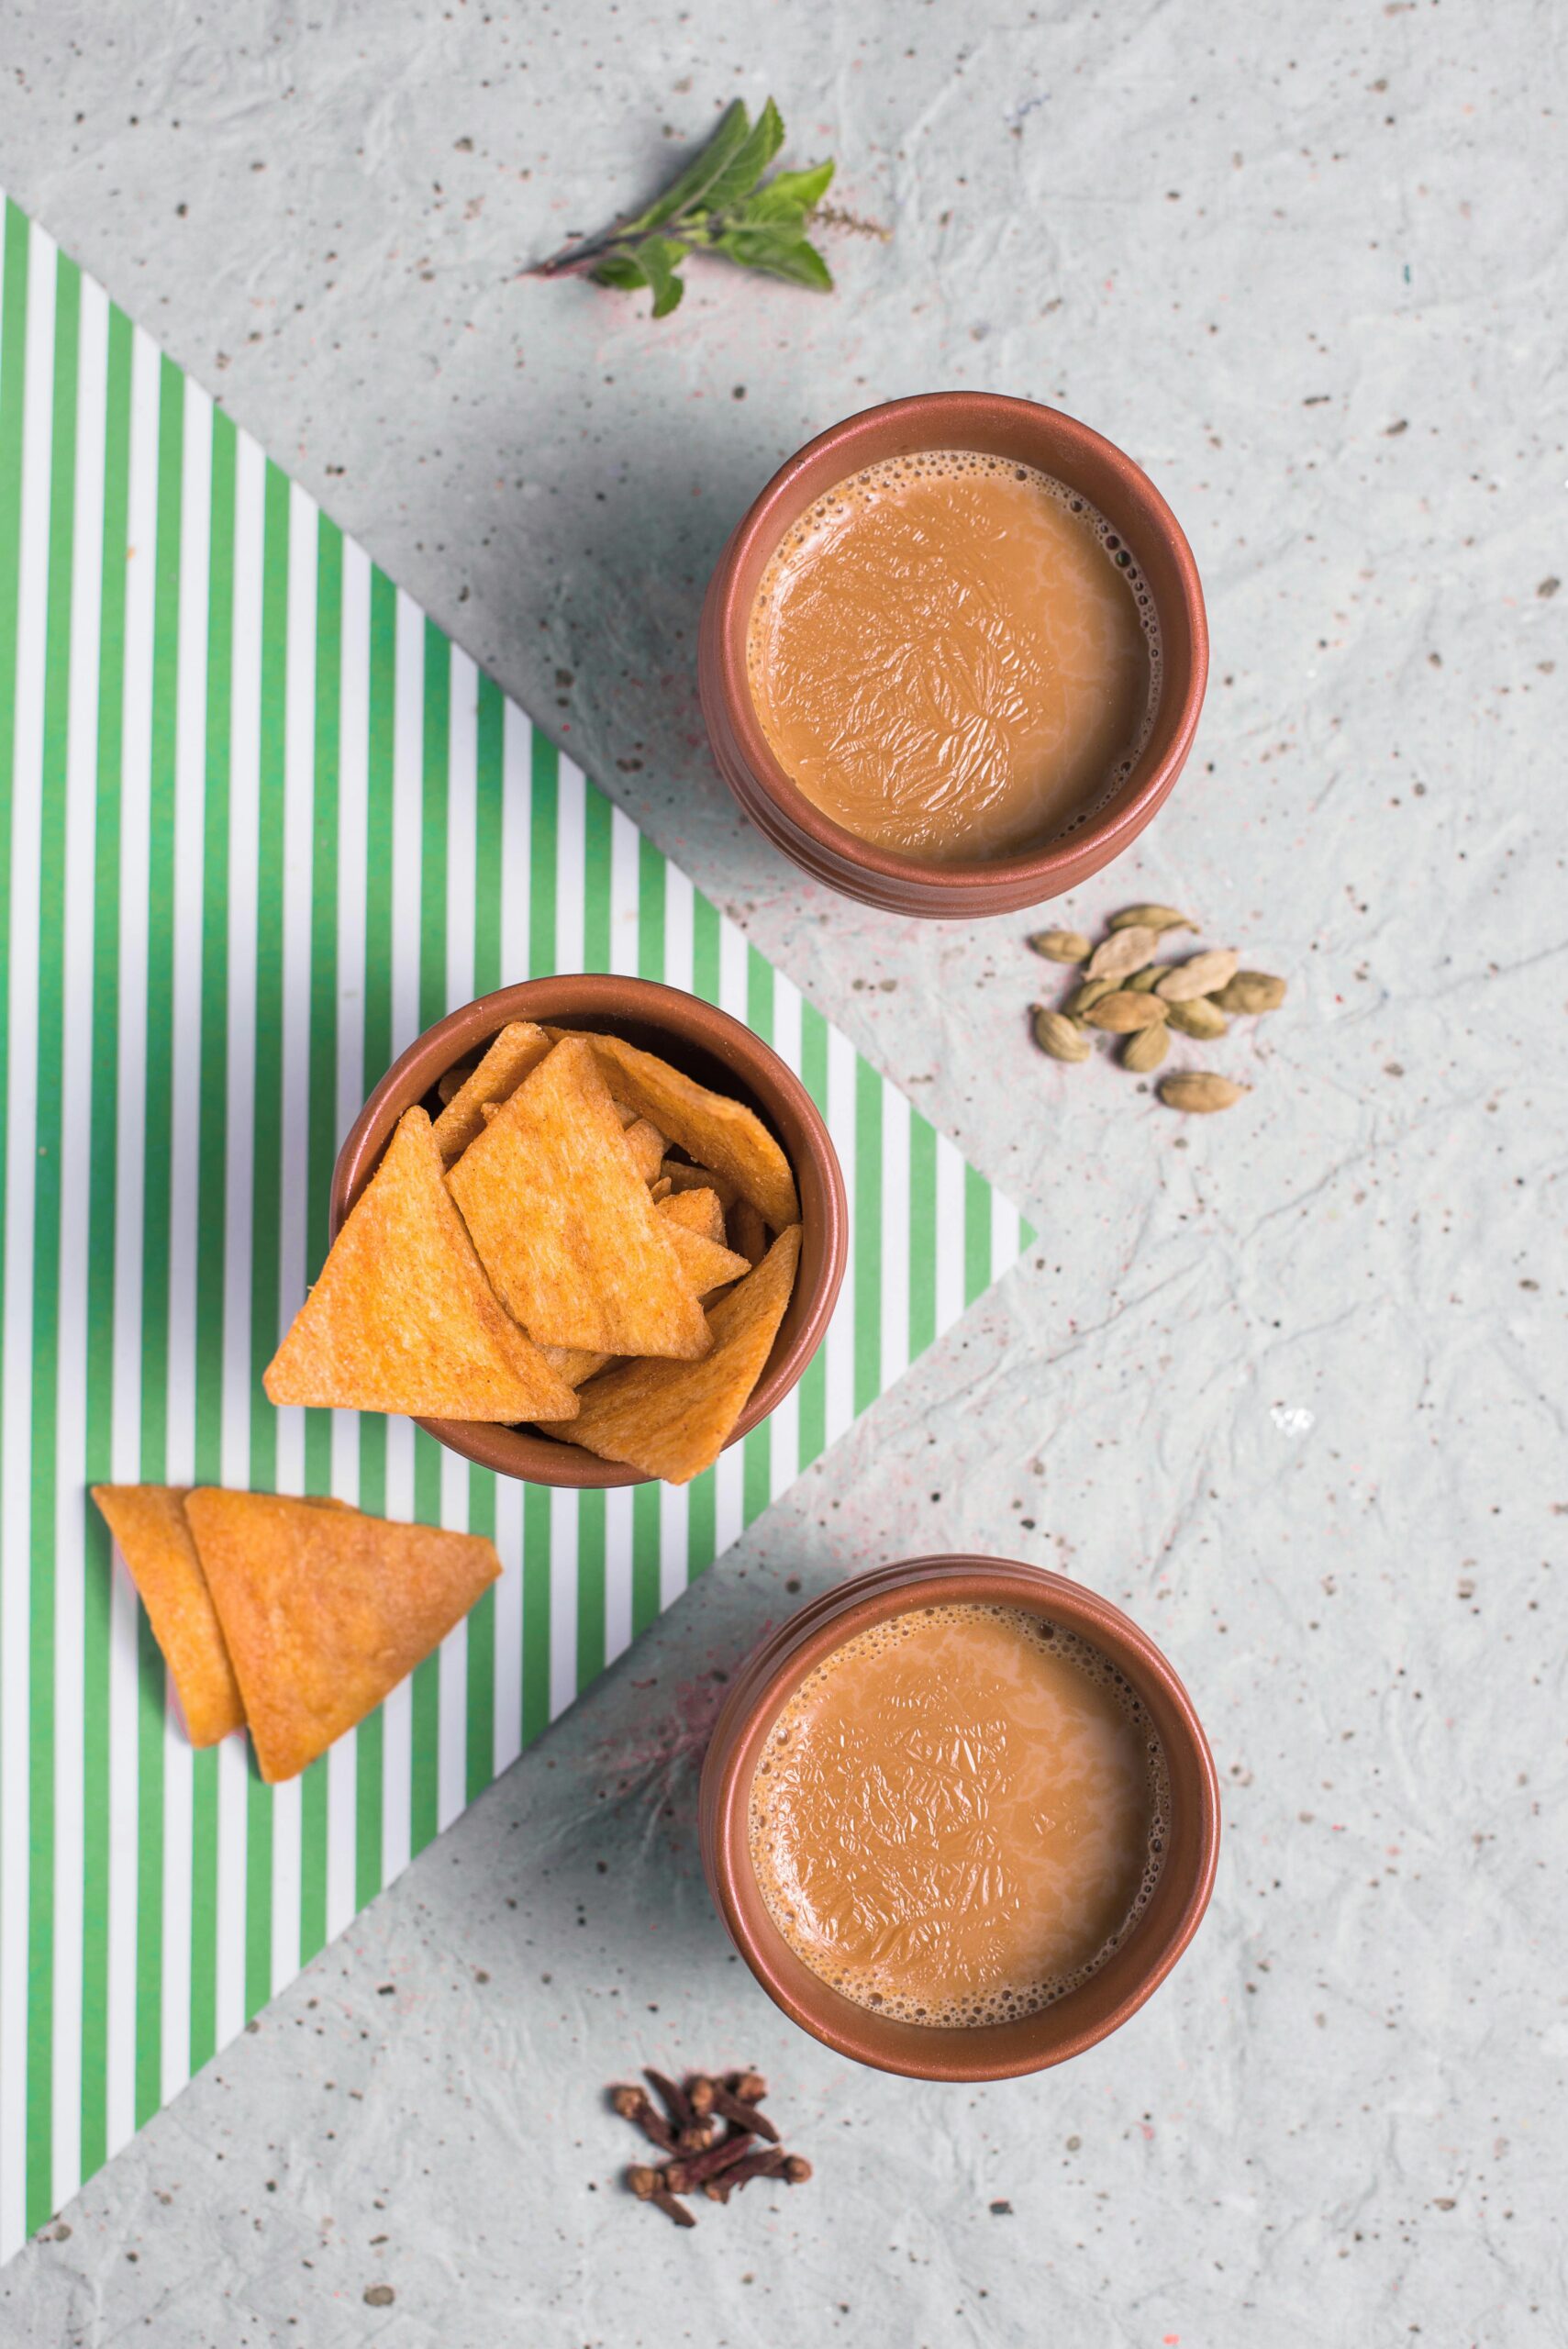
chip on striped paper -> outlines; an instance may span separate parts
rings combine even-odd
[[[185,1498],[186,1514],[235,1672],[261,1776],[269,1784],[295,1777],[378,1704],[453,1628],[502,1571],[494,1543],[482,1537],[422,1525],[395,1523],[351,1509],[328,1510],[291,1497],[197,1487]]]
[[[243,1707],[230,1658],[185,1513],[185,1488],[153,1485],[94,1486],[93,1499],[105,1519],[135,1584],[172,1681],[191,1745],[200,1748],[217,1743],[243,1723]]]

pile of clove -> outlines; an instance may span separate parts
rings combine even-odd
[[[719,2076],[691,2075],[682,2086],[646,2066],[642,2075],[660,2100],[657,2106],[640,2086],[617,2085],[609,2091],[613,2110],[636,2125],[665,2158],[661,2165],[630,2165],[625,2177],[632,2195],[659,2208],[677,2225],[689,2228],[697,2222],[683,2199],[701,2193],[714,2202],[727,2203],[731,2193],[756,2178],[778,2178],[795,2186],[812,2176],[811,2163],[783,2149],[776,2126],[762,2109],[768,2085],[759,2073],[744,2071]]]

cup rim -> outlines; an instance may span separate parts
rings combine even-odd
[[[1211,1897],[1218,1862],[1220,1825],[1218,1776],[1196,1709],[1169,1659],[1134,1620],[1102,1596],[1042,1567],[974,1553],[941,1553],[903,1561],[851,1578],[820,1594],[764,1638],[741,1666],[710,1737],[699,1794],[699,1841],[710,1891],[734,1946],[763,1989],[789,2018],[837,2054],[906,2078],[971,2082],[1024,2076],[1069,2060],[1119,2029],[1159,1989],[1195,1936]],[[890,2025],[830,1988],[793,1956],[770,1923],[759,1932],[752,1919],[766,1916],[751,1866],[748,1831],[751,1776],[768,1727],[789,1694],[824,1657],[877,1620],[952,1598],[957,1591],[972,1603],[1024,1603],[1079,1633],[1123,1669],[1144,1698],[1153,1697],[1175,1782],[1170,1731],[1179,1736],[1190,1794],[1195,1796],[1195,1848],[1177,1905],[1115,2002],[1073,2027],[1070,2011],[1098,1979],[1018,2023],[945,2029]],[[991,2032],[1007,2033],[1008,2049],[986,2042]],[[1018,2050],[1033,2023],[1040,2044]]]
[[[961,390],[909,395],[858,411],[818,434],[777,470],[740,521],[719,559],[709,590],[714,624],[709,637],[722,696],[724,720],[754,787],[741,802],[776,846],[799,853],[782,831],[798,833],[829,869],[809,868],[840,886],[876,903],[951,916],[980,910],[977,900],[994,901],[997,912],[1036,903],[1075,885],[1129,846],[1167,796],[1191,750],[1207,684],[1208,638],[1201,581],[1190,545],[1170,506],[1140,466],[1114,442],[1063,411],[1008,395]],[[938,864],[867,841],[825,814],[789,777],[766,741],[750,693],[745,650],[751,603],[742,607],[741,583],[761,547],[763,562],[784,533],[777,517],[802,478],[830,451],[841,459],[833,478],[843,479],[874,460],[862,452],[899,423],[920,430],[936,411],[942,417],[942,442],[963,445],[963,429],[984,432],[1044,423],[1060,451],[1109,471],[1147,529],[1160,540],[1175,571],[1189,651],[1172,730],[1160,755],[1105,807],[1044,847],[1004,858]],[[940,445],[926,435],[910,441],[911,448]],[[753,798],[772,804],[772,824]]]
[[[584,1022],[608,1030],[626,1024],[662,1031],[677,1043],[692,1044],[730,1067],[772,1126],[793,1123],[805,1145],[788,1152],[805,1223],[809,1213],[821,1240],[820,1265],[807,1310],[782,1354],[776,1345],[724,1449],[728,1450],[763,1421],[799,1382],[823,1341],[842,1286],[848,1250],[847,1201],[842,1172],[829,1131],[804,1084],[771,1047],[731,1014],[688,991],[662,982],[606,974],[554,974],[506,985],[445,1014],[412,1042],[374,1086],[344,1140],[334,1166],[328,1206],[329,1244],[373,1172],[404,1110],[423,1101],[441,1074],[514,1019],[528,1018],[542,1025]],[[418,1418],[414,1422],[447,1449],[496,1473],[528,1483],[561,1489],[611,1489],[659,1482],[629,1465],[602,1459],[580,1446],[509,1424]]]

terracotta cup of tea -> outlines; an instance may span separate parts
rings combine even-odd
[[[790,2018],[835,2052],[873,2067],[920,2079],[974,2082],[1025,2075],[1054,2065],[1087,2049],[1124,2024],[1152,1995],[1186,1949],[1202,1920],[1214,1881],[1219,1837],[1218,1787],[1210,1751],[1194,1706],[1168,1659],[1130,1619],[1108,1601],[1075,1583],[1027,1564],[968,1555],[942,1555],[904,1562],[851,1578],[811,1601],[764,1639],[737,1673],[710,1739],[699,1791],[699,1831],[703,1864],[712,1895],[736,1948],[770,1997]],[[1166,1790],[1158,1872],[1124,1936],[1086,1978],[1033,2011],[1003,2021],[935,2026],[879,2013],[832,1987],[797,1954],[773,1917],[751,1855],[752,1781],[780,1716],[806,1678],[844,1643],[916,1610],[957,1606],[1024,1610],[1084,1643],[1135,1698],[1162,1752]]]
[[[699,636],[698,683],[706,725],[717,767],[741,807],[775,846],[815,878],[854,899],[901,914],[946,919],[1012,913],[1075,888],[1121,853],[1140,834],[1173,790],[1192,747],[1207,679],[1207,632],[1202,590],[1191,549],[1170,507],[1136,462],[1101,435],[1064,413],[1026,400],[977,392],[947,392],[897,400],[860,413],[828,429],[787,462],[763,489],[728,541],[706,592]],[[1157,696],[1136,751],[1071,818],[1034,845],[997,855],[937,862],[865,839],[824,811],[786,773],[764,732],[750,678],[749,640],[759,586],[773,555],[818,499],[869,468],[935,451],[965,451],[1026,467],[1083,500],[1103,521],[1118,562],[1129,562],[1151,601],[1159,650]]]
[[[782,1146],[795,1176],[802,1219],[802,1246],[795,1286],[767,1362],[728,1442],[732,1445],[762,1422],[799,1382],[826,1334],[844,1274],[849,1230],[843,1177],[829,1132],[805,1086],[771,1048],[736,1019],[694,995],[659,983],[617,974],[549,976],[508,985],[452,1011],[425,1031],[382,1077],[344,1141],[334,1170],[329,1206],[329,1238],[334,1239],[371,1177],[405,1109],[422,1103],[433,1118],[439,1113],[439,1080],[458,1063],[469,1060],[511,1020],[615,1034],[754,1110]],[[431,1419],[417,1422],[446,1448],[500,1474],[548,1487],[609,1488],[651,1481],[638,1471],[526,1427]]]

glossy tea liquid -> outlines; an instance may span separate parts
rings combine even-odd
[[[865,841],[933,863],[979,863],[1039,848],[1086,813],[1129,774],[1148,733],[1159,693],[1159,642],[1152,599],[1118,537],[1080,495],[1044,473],[1001,458],[952,450],[887,460],[833,487],[796,523],[771,560],[755,596],[748,637],[749,686],[764,737],[787,774],[821,811]]]
[[[1111,1664],[1084,1642],[1023,1608],[949,1603],[893,1619],[834,1650],[793,1695],[773,1727],[751,1782],[751,1857],[771,1916],[793,1949],[814,1972],[854,2002],[929,2027],[987,2024],[1031,2013],[1084,1982],[1123,1940],[1152,1893],[1169,1830],[1168,1770],[1145,1708]]]

